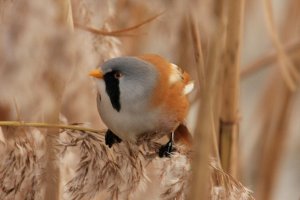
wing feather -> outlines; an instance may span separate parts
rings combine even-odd
[[[185,85],[183,92],[184,95],[186,95],[190,93],[193,90],[194,86],[194,82],[192,81],[190,81],[190,77],[188,73],[187,73],[175,64],[171,63],[171,70],[172,68],[171,74],[169,78],[169,83],[172,84],[173,84],[179,81],[184,83]]]

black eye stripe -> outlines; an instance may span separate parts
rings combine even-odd
[[[112,105],[114,109],[118,111],[119,112],[121,108],[120,101],[120,95],[119,80],[115,76],[116,71],[111,71],[113,72],[109,72],[104,75],[104,79],[105,83],[106,91],[110,99]]]

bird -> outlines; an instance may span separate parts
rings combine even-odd
[[[189,107],[189,103],[187,95],[192,91],[194,84],[190,79],[190,75],[174,64],[159,55],[153,54],[145,54],[138,56],[124,56],[112,58],[106,61],[99,67],[93,70],[89,73],[95,80],[97,91],[97,106],[99,114],[101,118],[108,128],[105,137],[105,143],[111,148],[113,144],[119,143],[123,140],[132,142],[136,142],[138,137],[147,134],[156,133],[162,136],[167,135],[170,137],[169,141],[158,150],[159,157],[169,157],[174,150],[173,143],[180,140],[186,143],[191,143],[191,136],[185,124],[185,120]]]

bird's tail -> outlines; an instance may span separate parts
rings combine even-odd
[[[188,149],[191,149],[192,147],[192,136],[185,124],[180,124],[176,129],[174,132],[174,139],[175,143],[179,143],[178,144],[182,145]]]

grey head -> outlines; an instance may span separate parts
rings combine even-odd
[[[149,103],[150,97],[156,85],[158,77],[158,73],[154,65],[139,58],[135,57],[119,57],[111,59],[105,62],[101,67],[102,71],[104,75],[103,77],[105,84],[106,92],[108,95],[112,104],[113,108],[118,111],[123,110],[131,111],[132,112],[139,111],[145,104]]]

